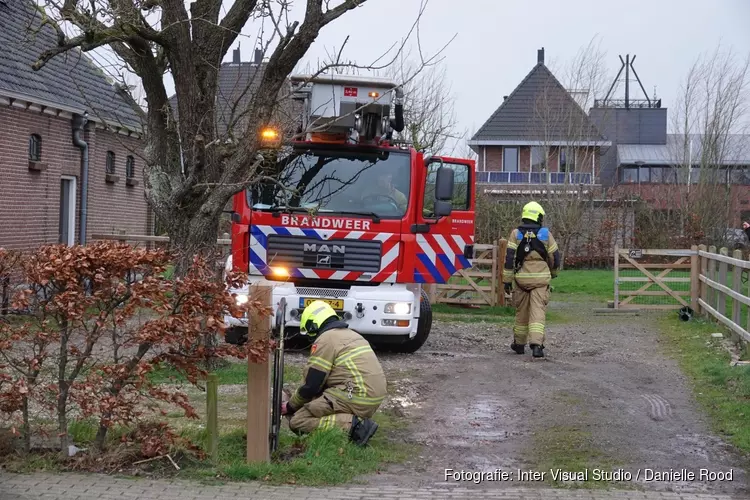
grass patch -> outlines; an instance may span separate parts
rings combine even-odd
[[[225,367],[219,368],[215,372],[218,376],[220,385],[246,384],[247,380],[247,362],[241,362],[239,363],[232,363]],[[187,379],[171,367],[162,367],[151,372],[148,376],[153,384],[187,383]],[[302,369],[297,366],[285,364],[284,371],[284,379],[286,383],[297,383],[301,382],[302,376]]]
[[[554,426],[549,428],[538,430],[534,436],[533,453],[534,470],[545,472],[544,481],[556,487],[601,488],[612,487],[614,483],[595,479],[592,474],[592,469],[599,469],[607,471],[616,466],[615,461],[595,446],[595,440],[590,433],[577,427],[565,426]],[[554,477],[551,472],[559,470],[574,474],[569,478]],[[588,470],[588,478],[577,477],[577,473],[584,473]]]
[[[611,270],[564,270],[559,273],[557,278],[551,281],[553,300],[555,295],[570,296],[576,295],[601,300],[612,300],[614,296],[614,272]]]
[[[414,447],[388,439],[388,431],[401,428],[407,424],[396,416],[379,411],[374,418],[381,426],[367,448],[360,448],[350,443],[346,434],[337,429],[315,432],[309,435],[298,437],[285,428],[280,436],[279,449],[270,463],[247,464],[245,459],[246,449],[246,435],[244,429],[221,435],[219,446],[219,457],[216,464],[195,463],[185,466],[179,476],[209,480],[220,478],[236,481],[262,480],[272,484],[293,484],[311,486],[331,485],[349,483],[357,476],[375,472],[384,464],[403,461],[415,452]],[[205,431],[188,431],[188,435],[196,442],[205,446]]]
[[[698,318],[688,322],[681,322],[673,314],[660,319],[660,329],[669,340],[667,347],[670,354],[676,357],[682,369],[691,379],[695,397],[710,417],[714,430],[744,452],[750,452],[750,428],[747,424],[750,414],[750,366],[730,366],[731,355],[721,347],[720,339],[713,339],[709,334],[725,330],[714,323]]]

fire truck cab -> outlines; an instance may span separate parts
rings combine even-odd
[[[232,220],[232,251],[225,268],[249,272],[250,284],[271,285],[274,309],[282,297],[286,298],[285,332],[298,333],[301,312],[312,300],[326,300],[351,327],[379,347],[388,344],[393,351],[414,352],[422,346],[429,335],[432,319],[431,306],[422,285],[445,282],[460,269],[468,268],[473,257],[475,194],[475,162],[467,159],[423,155],[410,144],[391,140],[394,133],[404,130],[402,91],[396,82],[387,79],[346,75],[292,76],[292,93],[301,105],[300,139],[276,146],[273,176],[234,196]],[[247,338],[248,319],[227,316],[226,342],[243,343]],[[231,290],[239,303],[247,302],[249,288]],[[270,141],[279,140],[275,131],[263,131],[262,136]]]

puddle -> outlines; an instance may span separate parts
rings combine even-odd
[[[471,402],[465,407],[441,407],[432,420],[433,425],[418,433],[417,440],[424,443],[436,443],[459,448],[476,446],[476,444],[501,442],[523,434],[524,432],[507,427],[512,426],[515,419],[509,410],[509,402],[499,398],[481,394],[475,396]]]

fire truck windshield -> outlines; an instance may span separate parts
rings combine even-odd
[[[384,218],[401,218],[406,213],[410,187],[410,156],[408,152],[385,152],[369,153],[328,150],[307,150],[294,152],[278,162],[278,182],[266,181],[258,184],[247,191],[248,203],[256,210],[288,209],[293,210],[312,210],[318,213],[375,215]]]

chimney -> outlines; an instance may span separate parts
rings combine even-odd
[[[238,48],[233,50],[233,63],[236,64],[240,64],[241,62],[241,58],[240,49]]]
[[[539,65],[540,64],[544,64],[544,47],[543,47],[537,51],[538,56],[537,56]]]
[[[259,65],[262,63],[263,51],[260,49],[255,49],[255,58],[254,60],[255,64]]]
[[[507,100],[508,96],[509,95],[504,95],[503,97],[503,101]]]

